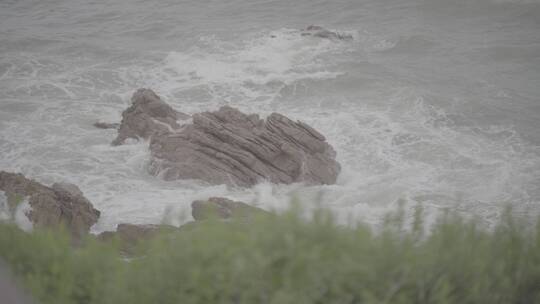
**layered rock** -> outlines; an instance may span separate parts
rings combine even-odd
[[[127,138],[132,138],[136,139],[141,138],[147,139],[154,134],[159,133],[167,133],[180,128],[176,120],[189,118],[189,115],[177,111],[161,100],[152,90],[144,89],[140,89],[134,93],[132,100],[132,105],[122,113],[122,121],[118,128],[118,137],[111,143],[114,145],[121,145]],[[106,124],[107,128],[113,124]]]
[[[324,136],[305,123],[292,120],[278,113],[273,113],[264,120],[255,114],[247,115],[234,108],[227,106],[221,107],[218,111],[193,114],[191,123],[179,124],[176,120],[187,116],[176,111],[162,101],[152,90],[140,89],[133,95],[133,104],[122,114],[123,118],[118,136],[112,144],[119,144],[128,138],[150,138],[151,161],[149,171],[155,175],[161,175],[165,180],[186,179],[198,179],[214,184],[225,184],[246,187],[265,180],[275,183],[287,183],[304,182],[308,184],[334,184],[341,167],[335,159],[335,151],[326,141]]]
[[[0,190],[5,192],[7,196],[9,208],[15,208],[22,198],[26,197],[31,208],[26,214],[28,218],[32,223],[34,227],[57,227],[60,225],[64,225],[74,237],[79,238],[88,233],[91,226],[97,222],[100,212],[93,208],[92,204],[85,198],[79,188],[75,185],[67,183],[56,183],[49,187],[32,180],[28,179],[21,174],[11,173],[0,171]]]
[[[199,179],[215,184],[225,184],[241,186],[251,186],[266,179],[271,182],[288,184],[296,182],[304,182],[308,184],[334,184],[341,167],[335,160],[335,152],[322,135],[302,122],[295,122],[280,114],[273,113],[265,120],[260,119],[258,115],[247,115],[234,108],[226,106],[214,112],[205,112],[193,115],[193,123],[187,125],[178,132],[161,133],[152,137],[150,148],[153,159],[151,163],[151,173],[160,174],[167,180],[180,179]]]

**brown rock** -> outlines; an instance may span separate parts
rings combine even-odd
[[[116,231],[114,235],[118,236],[122,240],[130,242],[135,242],[142,239],[149,239],[157,235],[160,230],[176,230],[177,228],[173,226],[163,225],[144,224],[146,225],[127,224],[123,223],[118,225]]]
[[[132,96],[132,105],[122,113],[122,120],[118,132],[118,137],[111,143],[114,145],[121,145],[127,138],[132,138],[136,139],[141,138],[147,139],[155,133],[166,132],[180,128],[176,121],[179,119],[186,119],[190,117],[183,113],[178,112],[160,99],[152,90],[144,89],[140,89]]]
[[[20,195],[27,196],[31,195],[37,192],[42,192],[51,190],[50,188],[32,180],[26,178],[21,174],[9,173],[4,171],[0,171],[0,190],[4,191],[8,193],[15,193]]]
[[[152,137],[150,145],[151,155],[150,172],[155,175],[160,174],[167,180],[182,179],[199,179],[214,184],[225,184],[245,187],[254,185],[265,180],[275,183],[285,183],[304,182],[308,184],[334,184],[341,167],[335,160],[335,152],[322,135],[304,123],[295,122],[280,114],[273,113],[264,121],[256,115],[247,115],[233,108],[226,106],[215,112],[205,112],[193,115],[193,123],[185,126],[177,132],[162,133]]]
[[[161,232],[171,232],[180,231],[177,227],[166,225],[156,225],[148,224],[144,225],[126,224],[119,224],[116,231],[107,231],[102,233],[97,236],[97,239],[105,242],[113,240],[115,237],[120,243],[120,249],[126,254],[130,255],[134,253],[137,245],[141,241],[149,240],[157,236]]]
[[[175,120],[179,117],[185,115],[175,111],[166,104],[151,90],[141,89],[133,95],[133,105],[123,113],[123,118],[118,137],[112,144],[121,144],[126,138],[133,137],[150,138],[151,159],[149,168],[150,174],[163,176],[165,180],[186,179],[198,179],[214,184],[225,184],[244,187],[251,186],[265,180],[275,183],[287,183],[304,182],[308,184],[334,184],[341,167],[335,159],[335,151],[326,141],[324,136],[305,123],[299,121],[295,122],[280,114],[274,112],[265,121],[255,114],[247,115],[234,108],[225,106],[214,112],[205,112],[192,115],[192,122],[180,126]]]
[[[56,183],[50,188],[32,180],[26,178],[21,174],[11,173],[0,171],[0,190],[6,192],[9,200],[10,197],[29,197],[29,202],[31,209],[27,214],[29,220],[33,223],[34,227],[56,227],[63,223],[73,236],[79,238],[88,233],[91,226],[97,222],[100,214],[84,196],[78,187],[72,184],[64,183]]]

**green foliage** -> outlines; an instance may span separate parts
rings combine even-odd
[[[107,284],[117,278],[118,272],[124,263],[120,261],[114,248],[110,245],[99,244],[92,240],[87,240],[84,247],[72,249],[72,243],[65,230],[51,231],[37,231],[30,234],[21,231],[14,225],[0,225],[0,257],[4,259],[35,298],[39,299],[41,303],[102,303],[108,288],[114,287]]]
[[[527,227],[507,213],[495,229],[486,231],[475,223],[447,213],[429,232],[423,223],[422,210],[418,209],[411,224],[406,226],[402,212],[388,217],[384,228],[376,232],[363,225],[351,229],[337,226],[330,215],[323,211],[317,212],[311,221],[302,220],[296,211],[274,217],[261,217],[249,223],[208,221],[177,233],[169,233],[141,245],[144,254],[127,259],[121,256],[116,246],[89,239],[74,249],[66,233],[59,231],[38,231],[28,235],[12,226],[0,226],[0,255],[12,268],[24,286],[42,303],[270,303],[473,303],[540,303],[540,227]]]

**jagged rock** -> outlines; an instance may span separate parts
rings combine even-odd
[[[102,129],[118,129],[120,125],[119,123],[109,123],[101,122],[97,122],[93,124],[94,126],[94,127]]]
[[[176,119],[188,117],[176,111],[166,104],[150,89],[139,89],[132,98],[133,104],[122,114],[123,118],[118,135],[113,144],[121,144],[126,138],[150,138],[151,159],[149,169],[151,174],[162,176],[165,180],[186,179],[198,179],[214,184],[226,184],[236,186],[248,187],[265,180],[275,183],[287,183],[304,182],[308,184],[334,184],[341,167],[335,159],[335,151],[326,141],[325,137],[308,125],[299,121],[295,122],[280,114],[274,112],[265,121],[255,114],[247,115],[234,108],[227,106],[222,107],[217,111],[194,114],[190,122],[179,124]]]
[[[295,122],[280,114],[273,113],[265,120],[260,119],[258,115],[247,115],[234,108],[226,106],[214,112],[205,112],[193,115],[193,122],[176,132],[163,133],[153,136],[150,143],[151,157],[150,172],[155,175],[161,174],[165,180],[184,179],[199,179],[214,184],[225,184],[245,187],[254,185],[266,179],[271,182],[288,184],[296,182],[304,182],[308,184],[334,184],[341,167],[335,160],[335,152],[322,135],[303,122]]]
[[[270,215],[271,213],[259,208],[251,206],[245,203],[232,200],[220,197],[212,197],[207,200],[197,200],[192,203],[192,216],[196,221],[200,221],[210,219],[221,219],[244,220],[248,220],[256,216],[261,216]]]
[[[97,222],[100,212],[93,208],[92,204],[85,198],[79,188],[75,185],[67,183],[56,183],[50,188],[32,180],[26,178],[21,174],[11,173],[0,171],[0,189],[6,193],[8,198],[8,203],[12,207],[17,204],[21,197],[28,197],[28,201],[31,208],[26,214],[28,218],[32,223],[34,227],[56,227],[61,224],[65,225],[74,237],[79,238],[88,233],[90,227]]]
[[[127,138],[132,138],[136,139],[141,138],[147,139],[155,133],[170,132],[180,127],[176,120],[189,118],[189,115],[176,111],[160,99],[152,90],[144,89],[140,89],[132,96],[132,105],[122,113],[122,120],[118,130],[118,137],[111,143],[114,145],[121,145]]]
[[[25,178],[22,174],[11,173],[3,171],[0,171],[0,190],[1,190],[10,194],[16,194],[26,196],[32,195],[33,193],[50,191],[51,189],[37,182],[30,179]]]
[[[306,29],[302,30],[301,36],[311,36],[321,38],[336,40],[352,40],[353,38],[352,34],[347,34],[331,31],[320,26],[313,25],[309,25]]]

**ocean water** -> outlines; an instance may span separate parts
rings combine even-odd
[[[113,230],[118,223],[168,223],[179,225],[190,220],[190,202],[212,196],[226,196],[269,210],[284,211],[293,197],[307,210],[322,207],[331,209],[342,223],[360,220],[376,225],[386,213],[397,208],[400,201],[409,209],[420,203],[430,215],[445,209],[479,217],[488,225],[497,219],[506,204],[521,214],[540,214],[540,0],[384,0],[288,1],[280,0],[182,1],[162,0],[158,1],[2,0],[0,4],[0,170],[20,172],[46,184],[64,180],[77,184],[102,215],[92,231]],[[116,131],[95,129],[92,125],[95,121],[117,122],[130,102],[130,96],[138,87],[152,88],[176,109],[190,114],[229,105],[265,116],[274,111],[307,122],[325,135],[335,149],[343,169],[336,185],[318,186],[261,184],[246,190],[188,180],[167,182],[147,174],[148,143],[144,141],[117,147],[109,146]],[[298,30],[314,24],[355,37],[353,41],[337,41],[301,36]]]

